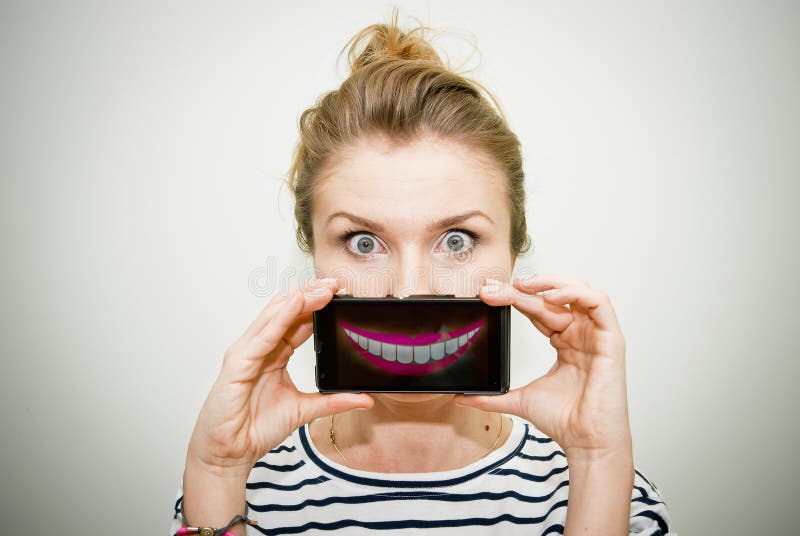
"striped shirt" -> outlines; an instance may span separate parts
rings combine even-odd
[[[529,422],[510,415],[514,424],[509,438],[499,448],[480,460],[460,469],[430,473],[379,473],[351,469],[321,455],[309,438],[308,426],[299,427],[279,446],[268,453],[255,464],[248,477],[246,493],[249,518],[258,520],[258,526],[247,526],[247,536],[296,534],[319,535],[337,531],[347,534],[377,534],[412,535],[425,528],[425,534],[440,535],[457,533],[461,536],[495,534],[510,535],[563,534],[567,513],[569,473],[565,455],[558,444]],[[673,535],[665,503],[657,487],[636,468],[631,499],[629,533],[642,535]],[[170,536],[182,525],[181,509],[183,494],[181,477],[178,486]]]

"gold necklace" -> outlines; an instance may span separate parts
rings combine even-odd
[[[336,442],[334,430],[334,418],[335,414],[332,414],[330,419],[329,434],[331,444],[348,465],[350,465],[350,463],[346,456],[342,453],[338,446]],[[497,437],[492,445],[481,458],[482,458],[489,454],[495,448],[499,441],[502,435],[504,417],[500,414],[500,422],[499,431]]]

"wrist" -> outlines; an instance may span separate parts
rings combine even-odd
[[[247,475],[242,475],[239,471],[228,473],[214,468],[210,469],[194,460],[188,460],[183,475],[183,495],[182,508],[183,518],[194,526],[207,526],[220,527],[224,526],[237,514],[247,514],[246,491]]]
[[[569,506],[564,531],[565,536],[589,534],[628,534],[628,529],[634,478],[634,467],[631,453],[624,450],[593,452],[591,456],[575,456],[567,458],[569,470]]]
[[[628,432],[620,435],[616,441],[600,443],[604,446],[586,447],[568,447],[564,448],[564,452],[570,465],[609,464],[614,464],[618,465],[633,461],[633,446],[631,433]]]
[[[609,450],[605,449],[601,450],[592,450],[580,449],[564,450],[569,466],[578,469],[591,466],[618,466],[633,465],[633,456],[632,449],[623,447],[618,449]]]
[[[634,472],[633,455],[629,453],[617,452],[604,455],[590,458],[567,458],[567,465],[569,469],[570,485],[582,485],[586,483],[598,481],[609,487],[622,486],[628,495],[633,487]]]
[[[184,474],[189,474],[196,479],[206,482],[216,482],[223,486],[246,483],[248,476],[254,465],[248,464],[236,465],[232,464],[228,466],[210,464],[197,457],[191,456],[187,456],[185,467]]]
[[[209,457],[201,455],[199,450],[190,443],[185,462],[187,469],[191,468],[193,471],[224,479],[246,479],[255,464],[255,461],[227,458],[209,459]]]

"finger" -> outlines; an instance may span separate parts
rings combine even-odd
[[[523,418],[525,417],[522,407],[522,403],[521,389],[518,388],[501,395],[467,395],[457,394],[454,398],[454,402],[459,405],[473,407],[489,412],[495,412],[513,414]]]
[[[596,323],[599,328],[606,330],[618,330],[619,326],[615,312],[607,294],[599,290],[586,287],[568,286],[563,288],[549,290],[543,295],[543,299],[548,303],[563,305],[567,304],[576,305]]]
[[[326,287],[332,289],[331,293],[335,293],[338,289],[338,285],[335,278],[327,278],[323,279],[317,279],[309,283],[282,293],[274,295],[258,316],[248,327],[243,334],[244,337],[253,337],[263,329],[281,305],[294,294],[298,292],[304,293],[309,298],[314,298],[321,289]]]
[[[250,356],[262,356],[259,373],[270,372],[286,366],[295,349],[305,342],[313,334],[313,327],[312,312],[299,314],[292,325],[288,329],[284,335],[274,348],[270,348],[268,342],[259,337],[254,337],[247,342],[248,351]]]
[[[523,295],[507,284],[503,284],[499,287],[492,285],[482,287],[479,295],[487,304],[495,306],[506,305],[512,305],[530,320],[537,329],[548,338],[556,331],[563,331],[573,320],[572,314],[563,307],[557,307],[550,304],[546,304],[540,296],[532,295]]]
[[[295,323],[287,331],[283,338],[292,348],[296,349],[306,341],[313,333],[313,313],[309,312],[310,313],[301,313],[297,318]]]
[[[565,307],[545,302],[541,296],[522,292],[507,283],[498,282],[495,284],[485,285],[481,287],[479,295],[483,301],[490,305],[498,306],[503,305],[512,305],[530,320],[539,331],[549,338],[553,333],[565,330],[574,320],[573,314]]]
[[[535,315],[523,313],[539,331],[549,338],[556,332],[544,324],[534,316]]]
[[[331,301],[335,290],[329,285],[322,285],[305,290],[301,289],[296,289],[296,293],[303,297],[303,304],[298,315],[307,315],[321,309]],[[262,337],[270,325],[271,321],[269,321],[255,337]],[[304,319],[295,319],[292,325],[298,322],[302,322]],[[283,306],[279,304],[275,307],[279,308]]]
[[[255,337],[245,341],[242,345],[243,349],[242,354],[253,358],[257,358],[263,361],[270,361],[274,366],[266,368],[262,368],[262,372],[265,370],[272,370],[278,366],[284,366],[295,350],[308,339],[313,332],[313,326],[311,313],[298,315],[296,322],[292,324],[281,339],[274,348],[269,347],[268,343],[259,337]]]
[[[337,393],[333,394],[311,393],[301,393],[298,404],[298,408],[302,425],[314,419],[321,418],[353,409],[370,409],[374,403],[372,397],[364,393]]]
[[[513,284],[516,288],[529,293],[567,286],[581,286],[590,288],[589,283],[582,279],[571,277],[562,276],[557,274],[545,273],[537,274],[525,277],[518,277],[513,280]]]
[[[543,334],[548,338],[552,336],[555,332],[555,331],[551,329],[532,316],[528,316],[529,319],[534,326]]]
[[[269,361],[277,359],[287,359],[294,349],[283,339],[284,334],[297,316],[303,305],[303,295],[295,292],[271,320],[263,334],[249,339],[241,339],[234,344],[226,354],[223,360],[223,373],[233,381],[240,381],[247,382],[257,377]]]
[[[286,367],[290,358],[294,353],[295,348],[283,338],[278,343],[272,351],[267,351],[264,359],[263,357],[259,373],[261,374],[274,371]],[[254,347],[258,347],[259,338],[252,339]],[[262,346],[262,355],[264,355]]]
[[[298,323],[293,324],[282,338],[273,349],[268,348],[264,342],[258,337],[253,338],[249,342],[250,355],[257,356],[266,356],[261,358],[262,364],[259,373],[270,372],[285,367],[296,349],[313,334],[313,327],[311,317],[311,312],[307,314],[298,316],[298,319],[306,319]]]
[[[288,330],[296,323],[298,315],[301,313],[306,301],[304,294],[295,291],[287,300],[281,304],[279,308],[265,326],[253,338],[262,344],[271,351],[281,341]]]
[[[276,360],[280,362],[281,366],[285,366],[289,359],[293,354],[294,350],[301,346],[313,333],[313,323],[310,313],[306,315],[300,315],[298,319],[305,319],[300,322],[295,324],[287,331],[282,340],[291,351],[285,354],[280,354],[280,359],[276,353]]]
[[[274,295],[258,315],[245,330],[242,336],[244,338],[252,338],[262,329],[273,315],[278,305],[285,302],[290,296],[294,294],[294,289]]]
[[[252,337],[263,329],[281,305],[294,294],[299,292],[305,295],[310,304],[316,304],[315,298],[324,298],[327,293],[326,289],[331,289],[329,294],[335,293],[338,288],[337,282],[335,278],[327,278],[316,280],[275,296],[246,331],[244,335]]]

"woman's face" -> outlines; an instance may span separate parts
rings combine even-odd
[[[510,250],[510,218],[506,180],[496,168],[475,151],[452,141],[428,135],[406,145],[394,145],[383,137],[363,138],[338,154],[335,162],[321,178],[313,194],[314,266],[320,277],[337,277],[339,285],[355,296],[407,296],[413,294],[454,294],[458,296],[476,296],[483,276],[509,281],[515,259]]]

